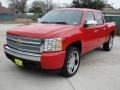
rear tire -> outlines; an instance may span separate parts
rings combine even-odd
[[[70,77],[74,75],[74,73],[75,75],[78,70],[80,63],[80,52],[77,48],[73,47],[69,47],[66,52],[66,54],[64,66],[61,73],[62,73],[62,75],[66,77]]]
[[[106,51],[111,51],[111,50],[113,47],[113,38],[112,33],[109,38],[108,42],[103,44],[103,49]]]

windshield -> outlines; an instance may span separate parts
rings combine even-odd
[[[81,11],[73,11],[67,10],[69,11],[65,10],[64,11],[62,10],[55,10],[48,12],[46,15],[41,18],[40,22],[43,23],[49,23],[62,24],[76,25],[80,24],[81,20]]]

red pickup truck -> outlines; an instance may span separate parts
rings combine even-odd
[[[101,11],[97,10],[89,9],[82,8],[84,9],[70,8],[65,8],[63,9],[59,9],[53,10],[47,13],[46,15],[41,18],[40,23],[28,25],[25,25],[14,28],[10,30],[9,29],[6,36],[7,38],[7,44],[4,45],[4,49],[6,56],[16,64],[20,66],[31,67],[35,67],[39,68],[43,70],[60,70],[61,73],[65,76],[69,77],[74,75],[77,71],[80,64],[80,56],[100,46],[101,45],[103,45],[103,49],[106,51],[110,51],[112,49],[113,45],[113,39],[115,35],[116,28],[116,24],[114,22],[106,23],[105,22],[104,18]]]

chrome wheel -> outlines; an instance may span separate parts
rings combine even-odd
[[[80,63],[80,52],[78,48],[72,46],[68,48],[66,52],[66,55],[64,65],[61,71],[62,75],[64,75],[66,77],[70,77],[74,75],[75,75],[78,70]]]
[[[70,74],[71,74],[75,73],[79,65],[80,57],[78,52],[77,51],[73,51],[70,55],[68,59],[67,65],[67,69],[69,73]]]

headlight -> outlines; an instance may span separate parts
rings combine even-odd
[[[56,38],[52,39],[45,39],[44,51],[46,52],[55,51],[61,51],[62,49],[62,38]]]

